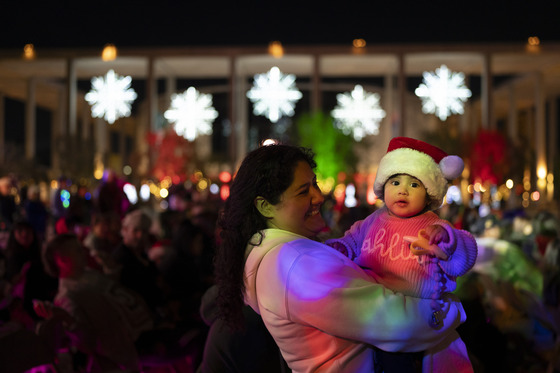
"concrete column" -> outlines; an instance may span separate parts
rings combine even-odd
[[[246,80],[246,76],[239,72],[239,68],[237,65],[235,71],[235,79],[234,96],[235,118],[233,124],[233,131],[235,131],[236,145],[236,156],[235,158],[236,162],[235,167],[239,164],[245,156],[248,150],[248,99],[246,95],[248,89]]]
[[[153,57],[149,57],[148,62],[148,66],[146,86],[146,96],[148,111],[148,117],[149,119],[148,130],[154,133],[157,129],[157,84],[155,74],[155,62]]]
[[[167,77],[166,82],[166,97],[167,99],[165,111],[170,106],[171,100],[172,95],[177,93],[176,83],[176,79],[173,75],[173,77]]]
[[[67,94],[66,89],[60,89],[59,95],[58,106],[54,113],[51,131],[51,168],[55,176],[59,176],[62,172],[62,167],[61,156],[64,152],[66,145],[63,140],[66,134],[66,109],[67,99],[66,101]]]
[[[74,138],[77,133],[77,77],[75,63],[75,59],[68,59],[67,64],[67,108],[68,110],[67,115],[67,120],[70,138]]]
[[[237,102],[236,95],[240,93],[237,90],[238,81],[237,66],[237,57],[231,57],[229,61],[229,78],[228,85],[229,83],[228,100],[228,118],[230,127],[230,131],[228,141],[228,151],[229,159],[234,163],[236,162],[237,154],[237,111]],[[231,165],[235,169],[235,164]]]
[[[31,160],[35,159],[36,149],[36,79],[32,77],[27,81],[27,98],[25,106],[25,157],[27,160]]]
[[[5,161],[5,115],[6,117],[5,110],[5,96],[1,91],[0,94],[0,164],[3,164]]]
[[[516,105],[516,101],[515,86],[511,85],[509,88],[509,113],[507,125],[507,131],[508,137],[512,144],[517,144],[518,136],[517,109]]]
[[[85,101],[82,109],[81,118],[82,118],[81,123],[82,126],[81,133],[82,140],[86,141],[91,138],[90,137],[91,133],[90,134],[91,109],[88,103],[86,102]]]
[[[550,99],[549,106],[549,112],[547,125],[548,127],[548,137],[547,135],[548,143],[548,162],[547,166],[549,175],[553,175],[555,168],[555,161],[558,152],[557,147],[557,143],[558,131],[557,127],[558,119],[558,106],[557,99],[555,96]],[[548,200],[552,202],[554,195],[554,180],[549,180],[547,175],[547,192]]]
[[[404,136],[406,127],[406,120],[405,116],[406,112],[406,82],[405,61],[405,57],[403,54],[399,54],[398,58],[398,119],[393,128],[393,137],[398,136]]]
[[[106,156],[108,149],[108,135],[107,124],[103,118],[94,118],[95,140],[95,155],[96,161],[100,161],[104,166],[106,162]]]
[[[393,135],[393,123],[395,107],[394,96],[395,96],[394,81],[394,75],[388,74],[384,76],[384,95],[382,96],[381,105],[385,111],[386,115],[382,122],[382,125],[380,129],[380,138],[382,146],[385,147],[388,145]]]
[[[544,190],[546,178],[548,173],[546,155],[546,138],[545,115],[545,94],[544,90],[543,77],[542,73],[535,73],[535,121],[534,125],[535,131],[535,144],[534,142],[536,159],[537,185],[542,196]]]
[[[471,125],[471,116],[472,112],[471,105],[471,100],[469,99],[464,103],[463,107],[464,111],[462,115],[460,115],[458,119],[459,121],[459,133],[461,136],[465,134],[470,134],[472,126]],[[467,76],[465,79],[465,83],[468,87],[470,84],[469,77]]]
[[[320,111],[322,107],[321,80],[321,74],[320,57],[317,55],[313,55],[313,68],[311,80],[311,88],[312,86],[311,95],[311,111],[316,112]]]
[[[491,67],[491,56],[488,54],[483,55],[482,85],[481,100],[481,123],[483,129],[490,129],[492,130],[496,128],[493,111],[493,103],[492,96],[493,88],[492,79],[493,79]]]

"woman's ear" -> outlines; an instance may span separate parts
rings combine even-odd
[[[274,217],[274,210],[272,205],[263,197],[260,197],[260,196],[255,198],[254,202],[255,206],[260,213],[262,215],[266,218],[270,218]]]

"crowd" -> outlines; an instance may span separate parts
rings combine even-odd
[[[7,176],[0,180],[0,221],[4,238],[0,242],[0,372],[48,371],[69,372],[193,372],[200,363],[208,328],[200,315],[200,305],[203,294],[213,283],[212,259],[215,247],[214,229],[217,211],[210,202],[199,208],[191,190],[175,187],[172,204],[164,212],[149,203],[132,205],[115,177],[104,179],[92,193],[92,199],[84,198],[83,191],[70,193],[70,181],[62,177],[50,201],[40,201],[37,186],[21,187]]]
[[[244,320],[246,331],[227,334],[228,320],[219,317],[220,295],[214,268],[214,259],[223,236],[217,232],[229,228],[218,217],[222,202],[199,200],[196,191],[178,187],[172,190],[169,207],[165,211],[148,204],[131,204],[113,177],[103,181],[88,200],[72,195],[69,207],[62,205],[65,178],[49,203],[41,200],[35,186],[20,187],[7,176],[0,179],[0,266],[0,372],[55,372],[94,372],[213,372],[243,356],[250,363],[245,370],[266,366],[268,372],[289,372],[286,361],[255,309],[264,306],[251,298],[238,316]],[[467,201],[464,205],[446,204],[435,213],[458,229],[468,231],[476,240],[479,255],[473,268],[457,279],[456,293],[467,317],[455,328],[468,351],[468,356],[475,372],[560,372],[560,223],[554,214],[542,211],[531,215],[525,209],[485,211]],[[363,204],[353,208],[345,208],[323,195],[320,210],[328,225],[319,234],[321,241],[343,236],[356,222],[367,218],[379,208]],[[218,273],[219,278],[231,280],[232,273]],[[292,339],[280,348],[294,347]],[[20,198],[14,199],[14,190],[18,190]],[[268,214],[264,204],[261,213]]]

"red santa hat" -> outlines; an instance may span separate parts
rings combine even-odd
[[[420,180],[423,184],[432,201],[429,207],[434,210],[440,207],[442,203],[448,188],[448,183],[459,176],[462,172],[464,168],[463,160],[458,156],[454,155],[449,155],[441,149],[422,141],[406,137],[396,137],[391,140],[388,147],[386,155],[381,159],[374,184],[374,193],[383,201],[384,186],[387,180],[392,176],[398,174],[407,174]]]

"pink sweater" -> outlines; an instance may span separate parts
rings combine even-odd
[[[381,208],[363,220],[355,223],[345,234],[342,238],[328,241],[339,242],[347,248],[349,256],[379,282],[390,289],[407,295],[425,298],[431,298],[438,281],[441,280],[444,292],[450,292],[456,289],[456,277],[464,274],[473,267],[477,256],[477,246],[474,237],[467,231],[455,229],[447,222],[441,219],[433,212],[428,212],[408,219],[404,219],[389,215],[386,208]],[[449,257],[446,261],[435,261],[425,256],[416,256],[410,252],[410,243],[404,240],[405,236],[417,236],[419,231],[433,224],[440,225],[446,229],[450,238],[448,243],[438,244]],[[443,278],[439,279],[436,272],[443,272]]]
[[[354,223],[342,238],[329,240],[326,243],[332,246],[335,241],[346,248],[346,255],[362,267],[379,283],[396,292],[416,297],[432,299],[432,303],[444,304],[440,298],[444,292],[450,292],[456,289],[456,277],[464,274],[474,266],[477,255],[477,245],[473,236],[467,231],[455,229],[447,222],[431,211],[408,219],[404,219],[389,215],[386,207],[378,210],[363,220]],[[426,351],[423,361],[423,372],[438,373],[458,372],[463,373],[472,373],[473,369],[464,343],[456,332],[448,340],[437,347]],[[447,260],[438,260],[425,255],[417,256],[410,252],[410,243],[402,239],[407,236],[417,237],[419,231],[433,224],[441,225],[449,233],[449,242],[437,245],[449,256]]]

